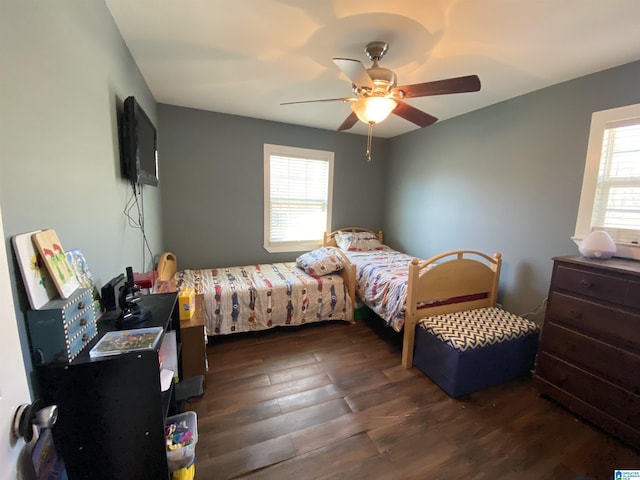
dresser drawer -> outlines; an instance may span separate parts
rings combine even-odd
[[[612,346],[608,344],[580,334],[553,323],[545,323],[542,334],[543,351],[568,362],[596,375],[604,378],[640,396],[640,356]]]
[[[563,391],[582,400],[597,409],[619,420],[635,430],[640,430],[640,397],[614,384],[563,361],[543,351],[537,358],[536,376],[554,385]]]
[[[624,302],[628,285],[628,281],[623,278],[613,277],[596,273],[590,271],[572,268],[560,265],[555,271],[554,286],[557,289],[565,290],[587,296],[595,299],[606,300],[607,302],[620,304]]]
[[[87,291],[75,296],[70,297],[66,303],[61,307],[61,317],[66,323],[70,323],[92,306],[92,300],[91,291],[87,289]]]
[[[27,311],[27,322],[34,364],[39,365],[49,363],[70,363],[87,344],[77,339],[86,334],[94,331],[87,328],[95,324],[95,313],[92,302],[92,293],[90,289],[79,289],[67,299],[56,299],[49,302],[38,310]],[[93,332],[92,338],[96,335]]]
[[[89,324],[95,323],[95,312],[92,304],[88,304],[86,308],[79,313],[66,324],[67,336],[71,338],[75,337],[78,332],[84,329]]]
[[[534,380],[536,385],[542,395],[552,398],[579,416],[600,427],[611,434],[640,449],[640,431],[632,428],[620,420],[611,416],[607,412],[596,408],[539,377],[535,375]]]
[[[627,292],[625,300],[625,305],[632,308],[640,309],[640,282],[630,281],[628,285]]]
[[[86,325],[73,336],[69,338],[68,346],[69,358],[72,360],[82,351],[97,334],[97,326],[95,322],[93,322]]]
[[[579,298],[554,291],[550,296],[546,317],[549,321],[560,324],[585,334],[627,349],[636,353],[640,353],[640,316],[624,310],[605,306]]]

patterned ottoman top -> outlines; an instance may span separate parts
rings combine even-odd
[[[496,307],[490,307],[440,315],[426,318],[419,321],[419,326],[454,348],[461,352],[519,338],[534,333],[538,333],[538,327],[531,321]]]

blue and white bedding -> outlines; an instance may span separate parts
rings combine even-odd
[[[405,308],[407,292],[409,265],[414,257],[404,253],[394,250],[384,245],[376,249],[362,251],[348,250],[344,251],[356,268],[357,293],[360,300],[372,310],[397,332],[401,332],[405,319]]]

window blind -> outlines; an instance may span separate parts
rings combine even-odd
[[[618,243],[635,243],[640,242],[640,118],[627,120],[608,124],[604,132],[600,162],[591,224],[592,230],[606,230]]]
[[[270,155],[270,226],[269,239],[271,243],[284,242],[300,242],[321,240],[327,224],[329,162],[324,160],[309,159],[275,155]]]

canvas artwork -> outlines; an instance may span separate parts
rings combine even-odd
[[[80,285],[71,266],[67,260],[66,256],[56,232],[50,229],[39,232],[33,234],[32,238],[61,297],[66,299],[70,297],[73,293]]]
[[[29,302],[32,309],[37,310],[53,299],[58,298],[58,293],[45,265],[44,265],[40,255],[32,240],[32,235],[41,231],[39,230],[28,233],[17,235],[12,238],[15,253]]]
[[[67,260],[71,266],[81,287],[90,289],[92,293],[93,305],[95,313],[98,314],[101,308],[100,297],[99,293],[92,275],[89,269],[87,262],[83,253],[80,249],[73,249],[66,252],[66,256]]]

